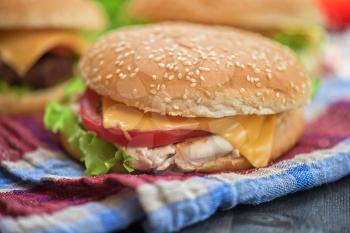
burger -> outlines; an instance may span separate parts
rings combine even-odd
[[[197,22],[197,23],[232,26],[256,32],[275,40],[292,49],[298,56],[313,82],[313,93],[315,93],[319,83],[319,78],[321,74],[321,58],[324,42],[326,38],[326,33],[323,27],[325,21],[316,0],[247,0],[243,1],[237,0],[219,0],[215,1],[197,0],[131,0],[129,4],[129,16],[132,18],[142,19],[146,21],[167,21],[171,20]]]
[[[175,23],[167,22],[151,25],[127,27],[107,34],[94,44],[83,57],[80,66],[81,75],[88,87],[78,101],[65,105],[51,103],[47,108],[44,120],[46,127],[59,134],[62,144],[73,157],[85,163],[87,175],[97,175],[109,172],[135,171],[144,172],[200,172],[207,173],[264,167],[290,149],[298,140],[304,129],[303,107],[308,101],[310,94],[310,85],[308,77],[292,52],[274,41],[256,34],[226,27],[215,27],[186,23]]]
[[[100,7],[95,2],[86,0],[72,0],[68,1],[52,0],[1,0],[0,6],[0,114],[29,114],[43,110],[48,100],[61,100],[64,95],[64,87],[68,80],[72,79],[74,75],[74,69],[77,59],[87,47],[88,43],[79,33],[83,30],[95,30],[103,28],[106,24],[104,14]]]

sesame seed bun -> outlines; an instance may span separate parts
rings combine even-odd
[[[28,93],[23,95],[19,95],[2,93],[0,95],[0,115],[32,115],[43,111],[47,103],[52,100],[61,101],[64,97],[64,90],[66,83],[58,85],[53,87],[40,90],[32,91]]]
[[[278,123],[276,129],[272,151],[272,161],[278,158],[295,145],[298,140],[302,134],[304,130],[304,116],[302,108],[297,110],[290,111],[278,115]],[[240,170],[245,169],[252,168],[252,165],[243,157],[238,157],[226,156],[224,157],[219,157],[216,159],[203,164],[195,170],[196,172],[209,173]],[[81,156],[79,153],[69,146],[68,139],[61,134],[60,139],[63,146],[70,156],[76,160],[82,162]],[[111,169],[111,173],[115,173],[126,172],[121,165],[117,165]],[[185,172],[194,172],[187,170],[179,170]]]
[[[105,15],[100,6],[95,1],[85,0],[70,0],[66,1],[58,0],[2,0],[0,3],[0,29],[26,29],[28,28],[33,29],[35,28],[40,29],[45,28],[76,29],[100,29],[106,26]]]
[[[310,94],[310,85],[309,80],[294,54],[288,49],[268,39],[256,34],[226,27],[217,27],[200,25],[188,23],[162,23],[158,24],[132,27],[113,32],[103,37],[89,49],[82,59],[80,68],[82,77],[86,80],[87,85],[101,95],[137,108],[143,111],[150,111],[168,115],[188,117],[221,117],[246,114],[274,114],[300,108],[308,101]]]
[[[249,29],[262,30],[275,30],[288,27],[300,27],[306,24],[323,24],[324,20],[315,0],[243,0],[218,0],[214,1],[198,0],[131,0],[128,11],[130,16],[134,18],[142,18],[153,21],[176,20],[181,20],[200,23],[225,25],[230,26],[236,26]]]

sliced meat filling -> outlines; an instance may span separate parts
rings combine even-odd
[[[217,159],[217,158],[226,156],[239,157],[239,152],[226,140],[220,136],[212,135],[212,136],[190,139],[180,143],[152,149],[150,148],[123,148],[132,158],[132,165],[134,169],[145,171],[153,170],[158,171],[180,169],[184,171],[194,171],[204,164]]]
[[[75,58],[74,56],[62,56],[55,54],[47,53],[40,58],[31,68],[26,74],[22,77],[16,73],[13,69],[6,64],[0,59],[0,81],[3,81],[11,85],[25,85],[30,87],[34,89],[41,89],[50,87],[63,82],[73,77]]]

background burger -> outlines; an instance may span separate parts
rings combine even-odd
[[[104,27],[106,22],[102,10],[95,2],[86,0],[71,0],[67,1],[55,0],[1,0],[0,6],[0,114],[25,114],[39,111],[43,109],[47,101],[54,99],[58,100],[63,98],[63,87],[65,82],[73,77],[75,64],[77,59],[87,47],[87,41],[80,36],[79,31],[84,30],[100,29]]]
[[[82,76],[89,88],[83,95],[79,102],[79,108],[75,104],[63,106],[53,102],[48,106],[45,116],[45,125],[54,132],[59,133],[64,146],[75,158],[84,162],[89,175],[96,175],[123,169],[143,171],[218,172],[255,167],[264,167],[271,161],[279,157],[296,143],[303,131],[304,126],[303,107],[310,95],[310,85],[308,79],[294,54],[277,43],[256,34],[224,27],[212,27],[186,23],[163,23],[159,24],[128,28],[113,32],[103,37],[89,49],[82,59],[80,68]]]
[[[199,0],[131,0],[129,6],[129,15],[133,18],[140,18],[149,21],[155,21],[174,20],[195,22],[199,23],[232,26],[258,32],[283,44],[294,50],[301,60],[313,82],[313,88],[316,89],[318,85],[321,68],[321,56],[323,44],[326,34],[323,28],[324,20],[316,0],[243,0],[219,0],[215,1]]]

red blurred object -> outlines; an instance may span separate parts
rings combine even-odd
[[[318,0],[322,9],[324,12],[328,20],[328,27],[336,29],[345,27],[346,25],[350,23],[350,0]]]
[[[71,48],[70,48],[64,45],[60,45],[56,46],[52,48],[51,48],[49,52],[56,55],[65,57],[66,56],[70,56],[75,53],[74,52]]]

